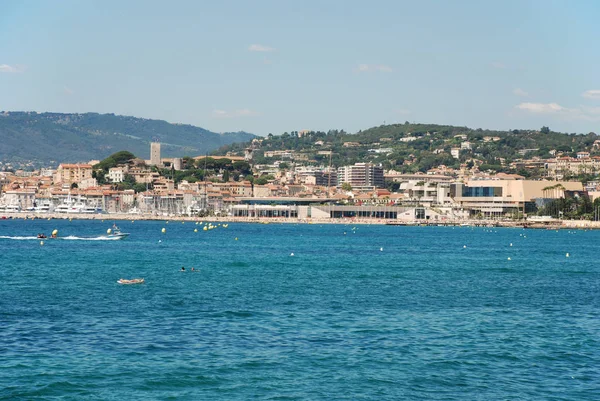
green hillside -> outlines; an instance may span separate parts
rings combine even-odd
[[[567,134],[551,131],[547,126],[539,130],[523,130],[497,131],[442,125],[405,123],[375,127],[353,134],[337,130],[331,130],[327,132],[313,131],[306,133],[290,132],[265,138],[255,152],[255,163],[267,163],[273,160],[264,157],[264,152],[270,150],[290,150],[306,155],[312,163],[328,165],[329,155],[319,155],[319,151],[332,150],[331,164],[335,167],[360,162],[382,163],[386,168],[406,172],[426,171],[441,164],[451,167],[459,167],[461,163],[479,161],[482,170],[509,171],[509,163],[524,158],[550,158],[554,155],[575,156],[577,151],[589,151],[592,155],[600,153],[593,145],[600,138],[594,132],[585,135]],[[219,149],[217,153],[222,154],[232,151],[241,154],[250,142],[227,145]],[[451,148],[460,147],[461,143],[469,141],[472,149],[461,150],[458,160],[450,155]],[[348,142],[357,143],[351,146]],[[376,152],[384,149],[383,153]]]
[[[149,158],[150,141],[157,140],[162,143],[161,152],[164,157],[177,157],[201,155],[231,143],[250,140],[256,136],[245,132],[219,134],[192,125],[174,124],[163,121],[108,114],[86,113],[80,114],[20,112],[0,112],[0,160],[16,162],[29,161],[43,165],[53,162],[68,162],[87,161],[93,159],[102,159],[119,150],[127,150],[143,158]]]

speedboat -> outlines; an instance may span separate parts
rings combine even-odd
[[[127,237],[131,234],[127,233],[123,233],[119,231],[113,231],[112,233],[107,235],[107,238],[122,239]]]
[[[112,229],[108,229],[107,232],[107,238],[114,239],[121,239],[126,238],[130,234],[121,232],[120,228],[115,225],[113,225]]]
[[[48,237],[44,234],[38,234],[37,237],[39,239],[45,239]]]
[[[122,284],[140,284],[144,283],[144,279],[142,278],[136,278],[134,279],[119,279],[117,282],[117,283]]]

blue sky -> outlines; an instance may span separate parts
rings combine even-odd
[[[338,1],[332,0],[274,1],[53,1],[3,0],[0,6],[0,110],[115,113],[192,124],[218,132],[244,130],[262,135],[302,129],[343,129],[352,132],[386,123],[410,121],[497,129],[540,128],[543,124],[564,132],[600,132],[600,23],[600,2],[590,1]]]

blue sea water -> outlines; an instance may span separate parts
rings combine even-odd
[[[331,400],[600,400],[600,267],[598,261],[600,231],[559,231],[456,227],[406,227],[350,225],[234,224],[206,232],[191,222],[117,222],[131,237],[118,241],[76,239],[103,235],[114,221],[0,220],[0,399],[195,400],[210,399]],[[22,239],[42,232],[49,233],[54,229],[68,239],[52,240]],[[117,279],[145,277],[145,285],[118,285]]]

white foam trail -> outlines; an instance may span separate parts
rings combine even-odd
[[[108,237],[104,236],[94,237],[85,237],[69,236],[65,236],[67,237],[63,237],[60,239],[67,240],[74,240],[95,241],[109,241],[121,239],[118,237]]]
[[[85,237],[69,236],[64,237],[60,237],[55,239],[70,240],[96,241],[108,241],[119,240],[121,237],[109,237],[105,236],[93,237]],[[0,236],[0,239],[21,240],[40,240],[40,239],[44,240],[43,238],[39,238],[36,236]],[[53,240],[54,238],[47,237],[48,240]]]

